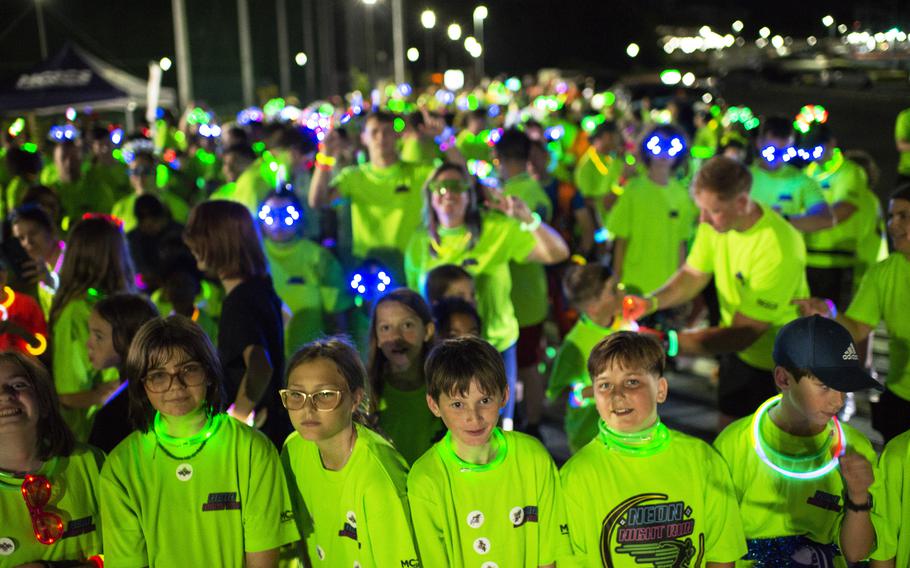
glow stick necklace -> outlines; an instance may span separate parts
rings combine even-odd
[[[638,432],[630,433],[619,432],[608,427],[601,418],[598,422],[599,432],[598,437],[607,448],[629,456],[642,457],[648,457],[654,455],[664,449],[669,442],[670,438],[669,429],[658,419],[654,425]]]
[[[824,476],[835,468],[839,463],[839,459],[845,452],[847,442],[843,428],[836,416],[832,417],[834,430],[837,434],[836,444],[826,443],[818,453],[805,456],[788,456],[771,448],[763,442],[760,429],[761,421],[771,407],[781,399],[783,395],[779,394],[763,403],[755,413],[752,422],[752,430],[753,446],[758,456],[768,467],[785,476],[797,479],[813,479]],[[787,469],[772,462],[767,452],[771,453],[780,459],[785,459],[795,462],[811,462],[825,455],[830,449],[832,456],[830,460],[819,468],[803,472]]]

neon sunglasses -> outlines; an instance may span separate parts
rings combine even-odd
[[[64,528],[62,518],[56,514],[43,509],[49,504],[52,491],[51,483],[45,476],[37,475],[26,475],[21,487],[21,491],[29,512],[35,537],[41,544],[52,545],[63,536]]]

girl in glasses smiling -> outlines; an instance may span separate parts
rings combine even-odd
[[[367,390],[367,373],[355,350],[342,340],[333,338],[310,342],[294,355],[288,366],[287,387],[279,392],[296,431],[287,439],[282,454],[282,461],[288,481],[298,527],[306,539],[306,552],[312,564],[350,567],[418,566],[406,493],[407,465],[402,457],[386,439],[366,426]]]
[[[141,327],[132,341],[124,370],[129,383],[130,415],[137,429],[112,451],[101,474],[101,508],[103,513],[105,563],[109,566],[219,566],[276,567],[279,547],[298,539],[276,449],[264,435],[224,414],[223,371],[211,342],[199,326],[182,316],[152,319]]]

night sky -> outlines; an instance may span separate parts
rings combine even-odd
[[[899,0],[866,1],[853,4],[803,0],[795,10],[793,1],[687,2],[679,0],[534,1],[488,0],[489,16],[484,27],[487,72],[521,73],[547,67],[575,70],[605,78],[640,68],[652,68],[661,64],[661,52],[654,29],[658,25],[700,26],[706,23],[725,34],[734,19],[745,21],[744,35],[752,40],[761,26],[767,25],[777,34],[802,36],[825,33],[819,19],[827,12],[848,25],[857,20],[879,31],[895,26],[910,28],[910,3]],[[144,78],[148,61],[167,56],[174,58],[174,37],[169,0],[43,0],[51,54],[69,39],[118,66]],[[196,94],[214,104],[239,104],[240,90],[236,2],[232,0],[186,0]],[[417,46],[425,58],[408,68],[413,75],[426,71],[425,32],[419,23],[419,13],[428,6],[437,12],[437,27],[432,32],[437,66],[465,66],[471,61],[461,45],[445,38],[445,26],[456,20],[470,34],[473,2],[405,0],[406,47]],[[357,0],[315,0],[335,4],[335,39],[337,63],[343,87],[351,64],[365,66],[363,10],[375,9],[376,49],[391,55],[390,0],[382,0],[370,9]],[[34,0],[0,0],[0,79],[6,79],[40,60]],[[274,0],[250,0],[256,87],[266,87],[279,81]],[[305,47],[301,0],[287,0],[291,56]],[[632,63],[625,55],[625,46],[633,40],[642,46],[642,54]],[[304,82],[303,69],[292,65],[292,88],[301,92]],[[391,63],[379,53],[377,70],[391,69]],[[165,84],[175,85],[176,75],[173,70],[165,74]],[[316,57],[310,53],[310,64],[316,64]]]

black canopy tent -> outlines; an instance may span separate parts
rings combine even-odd
[[[127,114],[127,127],[132,125],[132,110],[146,104],[148,86],[146,82],[90,54],[77,46],[67,43],[63,48],[50,58],[0,85],[0,113],[6,114],[32,112],[42,115],[62,113],[70,106],[78,110],[90,107],[94,110],[122,110]],[[158,102],[158,106],[172,106],[176,104],[176,96],[173,89],[161,87]]]

